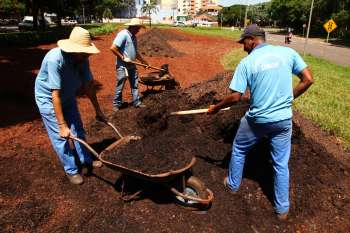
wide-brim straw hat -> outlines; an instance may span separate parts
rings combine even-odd
[[[95,46],[92,42],[89,31],[80,27],[74,27],[68,39],[59,40],[57,43],[58,47],[64,51],[64,52],[71,53],[82,53],[95,54],[100,52]]]
[[[141,19],[137,18],[132,18],[131,21],[123,25],[130,26],[136,26],[144,28],[145,26],[143,25],[143,21]]]

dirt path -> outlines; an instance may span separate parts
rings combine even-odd
[[[167,190],[151,184],[129,179],[125,187],[128,192],[136,191],[141,187],[145,190],[140,199],[126,204],[120,200],[122,179],[121,174],[106,168],[98,169],[92,177],[87,177],[83,186],[70,185],[50,145],[42,124],[30,102],[21,103],[30,97],[30,90],[18,99],[18,93],[22,93],[25,88],[21,86],[17,89],[16,83],[28,79],[27,88],[32,88],[33,78],[41,59],[33,61],[20,55],[25,51],[12,51],[4,49],[5,54],[13,54],[1,57],[2,61],[7,59],[10,63],[0,63],[1,70],[5,72],[8,84],[12,82],[12,89],[5,93],[4,103],[14,103],[25,107],[19,112],[6,111],[0,134],[0,169],[1,173],[0,188],[0,232],[7,232],[349,232],[350,226],[348,215],[350,207],[350,171],[349,154],[342,150],[335,137],[324,132],[298,114],[295,115],[291,166],[291,201],[292,205],[290,221],[284,223],[278,222],[274,216],[271,201],[271,172],[268,161],[267,148],[262,143],[253,151],[247,164],[242,187],[237,195],[232,195],[224,190],[221,182],[226,173],[231,144],[238,118],[230,115],[224,115],[208,120],[204,116],[192,119],[189,130],[198,129],[198,137],[193,137],[193,141],[187,142],[195,146],[197,161],[193,171],[214,193],[215,199],[211,208],[206,212],[191,212],[176,205]],[[219,61],[220,57],[232,48],[232,42],[228,40],[186,35],[187,41],[170,41],[170,45],[185,55],[175,58],[146,57],[150,63],[157,66],[168,62],[171,71],[183,87],[189,87],[194,83],[212,78],[224,70]],[[114,60],[108,49],[115,35],[107,35],[96,39],[96,45],[103,52],[91,58],[92,70],[96,80],[101,84],[98,97],[108,115],[124,134],[140,132],[135,118],[139,115],[138,109],[128,108],[113,115],[111,102],[114,92],[115,72],[113,68]],[[79,98],[79,104],[90,142],[97,148],[108,141],[113,141],[113,133],[93,120],[92,109],[85,98]],[[225,73],[223,82],[212,82],[199,85],[187,89],[192,103],[210,104],[214,96],[218,98],[223,95],[231,74]],[[29,49],[28,54],[36,50],[38,58],[55,45],[48,45]],[[9,66],[14,58],[26,68],[26,75],[19,69]],[[144,101],[147,105],[155,103],[156,99],[146,97]],[[130,100],[130,91],[126,88],[125,96]],[[7,109],[11,109],[11,105],[7,104]]]

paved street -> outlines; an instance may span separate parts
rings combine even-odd
[[[317,57],[323,58],[332,62],[338,64],[350,67],[350,48],[339,45],[330,44],[325,42],[325,40],[319,39],[309,39],[306,51],[306,54],[310,54]],[[304,49],[305,38],[293,36],[291,44],[288,45],[284,43],[284,35],[280,35],[268,33],[267,36],[267,41],[272,44],[288,46],[295,49],[302,54]]]

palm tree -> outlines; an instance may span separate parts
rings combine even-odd
[[[149,2],[143,5],[141,9],[142,13],[147,13],[149,17],[149,18],[150,28],[151,26],[151,14],[153,13],[157,13],[159,9],[157,7],[157,0],[150,0]]]

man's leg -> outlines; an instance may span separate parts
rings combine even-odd
[[[247,119],[244,117],[242,117],[239,128],[236,135],[233,143],[231,159],[229,167],[228,185],[233,191],[237,191],[241,183],[244,165],[246,156],[252,147],[257,141],[260,137],[261,133],[251,127],[248,123]]]
[[[291,147],[292,125],[292,120],[288,119],[283,121],[277,122],[272,125],[272,131],[269,136],[271,145],[271,156],[273,161],[274,177],[274,198],[275,210],[277,214],[283,214],[288,212],[289,208],[289,172],[288,163],[290,156]]]
[[[47,130],[48,134],[49,137],[54,149],[56,152],[64,168],[65,172],[69,175],[74,175],[78,173],[78,169],[75,163],[74,155],[69,145],[69,143],[67,139],[63,138],[60,137],[59,132],[59,128],[55,113],[53,109],[52,110],[52,111],[45,113],[41,113],[42,118],[45,126]]]
[[[129,69],[129,79],[131,91],[133,99],[133,105],[136,107],[140,105],[141,103],[139,95],[138,86],[138,73],[136,68],[134,69]]]
[[[85,133],[78,108],[76,104],[76,103],[68,107],[63,110],[64,116],[68,126],[70,128],[71,132],[72,135],[76,136],[81,139],[85,140]],[[89,165],[92,164],[92,159],[90,154],[87,150],[84,145],[81,144],[81,143],[74,140],[74,146],[80,161],[82,165],[83,164]]]
[[[120,67],[118,68],[117,69],[117,76],[116,78],[117,82],[115,96],[113,102],[113,106],[119,108],[122,104],[122,92],[125,84],[126,78],[125,69],[124,67]]]

